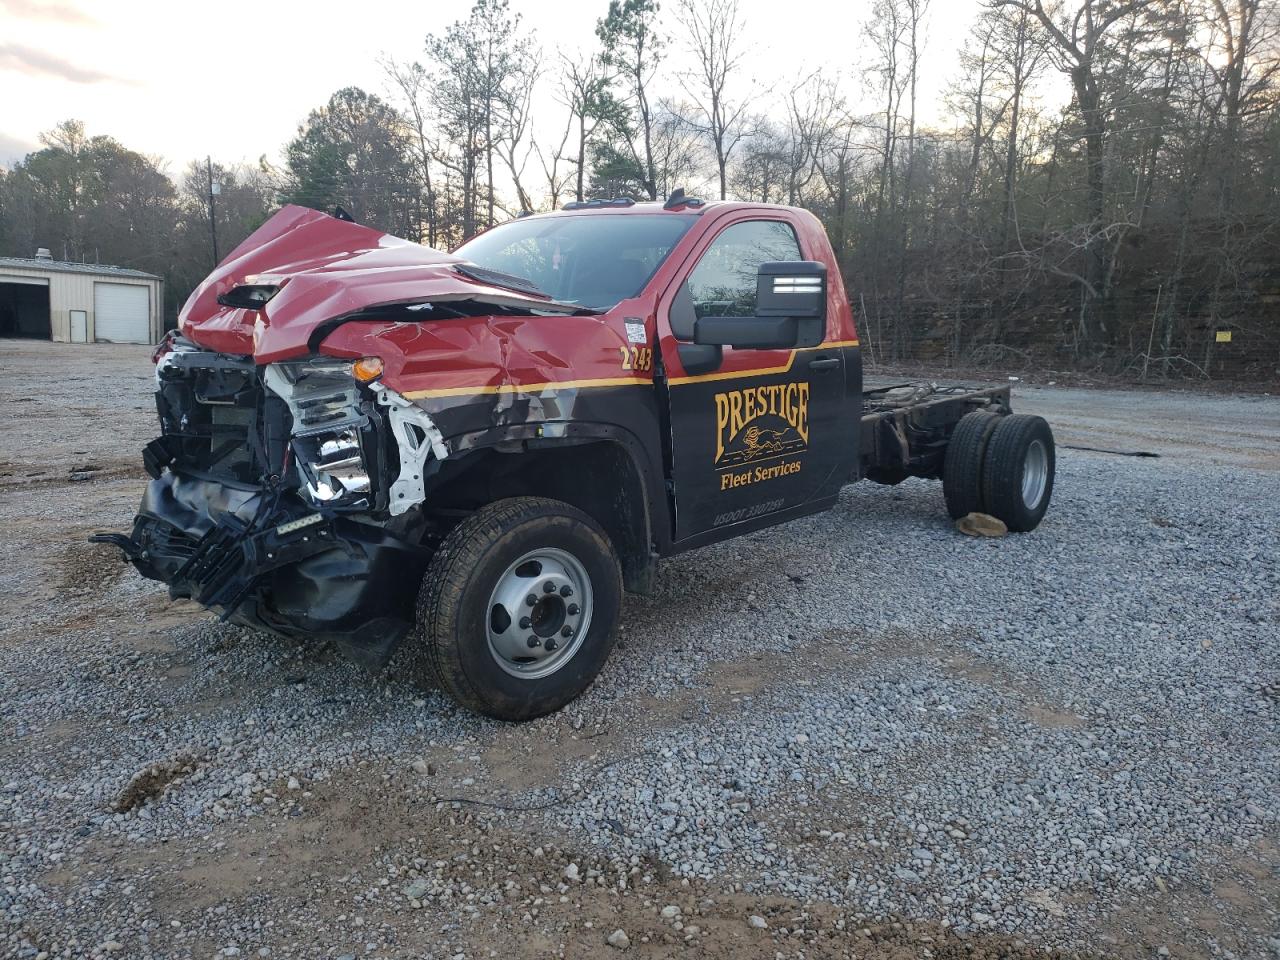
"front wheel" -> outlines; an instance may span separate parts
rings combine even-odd
[[[461,523],[447,536],[429,565],[418,599],[418,632],[412,659],[419,680],[433,679],[463,707],[499,719],[522,722],[558,710],[587,688],[600,671],[613,645],[622,592],[619,564],[607,536],[590,517],[564,502],[523,496],[486,505]]]

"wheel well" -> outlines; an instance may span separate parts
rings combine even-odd
[[[536,449],[487,448],[441,463],[442,470],[428,487],[423,512],[450,524],[487,503],[515,496],[540,496],[563,501],[587,513],[604,529],[619,556],[625,589],[634,593],[651,593],[654,562],[651,543],[649,505],[639,471],[622,443],[606,440],[566,441]]]

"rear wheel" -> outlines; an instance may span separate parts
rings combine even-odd
[[[590,517],[566,503],[542,498],[525,497],[495,502],[480,509],[448,534],[428,568],[418,600],[419,632],[412,658],[419,681],[435,680],[458,703],[474,711],[503,720],[527,720],[558,710],[588,687],[602,667],[612,647],[622,592],[618,561],[605,534]]]
[[[1011,532],[1027,532],[1036,529],[1047,510],[1053,490],[1056,465],[1054,437],[1047,422],[1041,416],[1011,415],[1000,419],[990,438],[983,463],[983,483],[986,511],[1002,520]]]
[[[984,459],[990,437],[1000,417],[986,410],[975,410],[962,417],[954,430],[946,448],[943,470],[944,495],[949,515],[955,520],[973,512],[986,512],[982,476]]]

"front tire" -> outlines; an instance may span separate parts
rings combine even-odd
[[[445,692],[467,709],[502,720],[525,721],[556,711],[582,693],[598,674],[613,647],[622,594],[619,562],[607,537],[595,521],[569,504],[544,498],[522,497],[489,503],[458,525],[445,539],[429,565],[418,599],[418,631],[411,659],[418,682],[437,681]]]

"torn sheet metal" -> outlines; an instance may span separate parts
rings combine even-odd
[[[315,333],[334,319],[374,307],[407,303],[477,301],[496,310],[571,312],[577,308],[556,303],[549,298],[487,283],[474,270],[465,275],[456,268],[466,260],[302,207],[285,206],[245,240],[198,286],[182,309],[179,319],[182,335],[201,347],[218,352],[253,356],[260,365],[309,353]],[[217,298],[249,284],[273,286],[278,290],[259,310],[223,305]]]
[[[475,397],[486,396],[500,407],[509,407],[523,397],[550,397],[570,391],[608,387],[653,387],[653,369],[635,369],[620,318],[602,316],[513,317],[496,315],[427,323],[400,323],[375,320],[346,323],[328,334],[318,348],[322,354],[350,360],[377,355],[384,363],[383,381],[407,399],[424,407],[433,417]]]
[[[431,454],[443,462],[449,455],[449,450],[440,431],[426,412],[383,384],[375,383],[369,387],[375,394],[377,403],[387,409],[387,416],[396,442],[399,455],[399,473],[389,490],[388,510],[392,516],[399,516],[425,500],[424,469]]]

